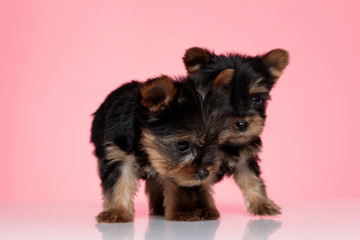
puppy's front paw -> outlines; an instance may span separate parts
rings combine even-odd
[[[194,209],[196,210],[186,210],[178,211],[173,214],[173,216],[167,217],[166,218],[167,220],[176,221],[197,221],[201,220],[200,215],[200,210],[198,209]]]
[[[154,206],[156,207],[152,207],[150,210],[150,215],[159,216],[165,215],[164,214],[164,208],[161,206]]]
[[[199,208],[201,209],[185,210],[187,211],[182,210],[175,213],[170,217],[166,217],[167,220],[178,221],[191,221],[210,220],[214,220],[219,219],[220,215],[217,209],[211,209]]]
[[[111,209],[103,211],[97,215],[96,219],[98,222],[109,223],[119,223],[132,222],[134,219],[132,214],[127,211],[120,209]]]
[[[220,215],[218,210],[216,209],[201,209],[200,212],[200,219],[203,220],[215,220],[219,219]]]
[[[248,207],[248,212],[255,215],[259,215],[263,216],[270,215],[276,215],[281,214],[281,208],[271,200],[267,198],[264,198],[264,199],[251,202],[249,202]]]

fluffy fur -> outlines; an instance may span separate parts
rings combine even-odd
[[[226,119],[229,119],[229,101],[227,95],[222,86],[205,84],[195,76],[173,80],[165,75],[157,78],[148,80],[144,83],[135,81],[125,84],[109,94],[105,100],[94,114],[91,132],[91,141],[95,146],[95,154],[98,159],[98,166],[104,200],[103,210],[97,217],[97,222],[126,222],[133,221],[134,217],[133,197],[137,190],[139,179],[146,179],[146,192],[149,197],[149,206],[152,214],[165,214],[165,219],[187,221],[217,219],[220,215],[215,206],[210,187],[218,178],[218,174],[221,164],[218,145],[219,136],[227,127]],[[219,77],[221,82],[226,81],[227,75]]]
[[[230,100],[231,112],[230,124],[228,128],[220,134],[221,157],[223,161],[218,174],[218,180],[221,180],[225,174],[233,176],[237,185],[239,186],[243,193],[248,212],[257,215],[273,215],[281,213],[280,207],[267,197],[265,185],[260,176],[259,158],[258,155],[261,150],[262,145],[260,136],[263,131],[266,117],[266,109],[267,103],[270,98],[270,92],[288,63],[288,52],[282,49],[275,49],[263,55],[253,57],[232,53],[224,55],[217,55],[209,50],[197,47],[187,49],[183,59],[185,66],[190,76],[201,76],[197,80],[204,81],[208,84],[215,84],[220,85],[227,90],[228,96]],[[222,74],[226,74],[232,77],[225,80],[217,78]]]

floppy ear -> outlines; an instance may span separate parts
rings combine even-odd
[[[285,69],[289,62],[289,55],[287,51],[283,49],[275,49],[262,56],[262,60],[269,70],[274,79],[275,83],[282,74],[284,69]]]
[[[196,73],[205,65],[210,61],[211,53],[211,52],[206,49],[197,47],[194,47],[187,49],[184,56],[183,57],[183,61],[185,66],[188,73]]]
[[[223,89],[225,90],[229,90],[229,85],[233,77],[234,73],[234,69],[226,69],[219,73],[217,77],[215,79],[213,83],[214,87],[218,87]]]
[[[140,89],[140,91],[142,98],[140,102],[141,105],[149,109],[153,113],[157,113],[161,111],[165,106],[169,106],[169,103],[176,97],[177,89],[174,84],[173,79],[167,76],[163,75],[160,77],[146,81]]]

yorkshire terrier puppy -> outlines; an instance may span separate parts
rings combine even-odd
[[[221,84],[228,91],[231,108],[231,123],[228,128],[219,136],[223,163],[218,174],[220,181],[225,174],[233,176],[236,183],[242,191],[248,212],[255,215],[275,215],[281,213],[281,208],[268,198],[265,185],[260,176],[259,158],[258,155],[261,150],[262,142],[260,136],[263,131],[266,115],[266,109],[268,101],[270,98],[270,92],[288,64],[288,52],[282,49],[275,49],[263,55],[253,57],[236,54],[217,55],[204,48],[193,47],[187,50],[183,58],[185,66],[189,75],[201,76],[200,81],[214,82],[216,84],[216,75],[221,74],[231,76],[226,78],[228,82],[223,81]]]
[[[167,220],[176,220],[185,221],[217,219],[220,215],[214,203],[210,186],[218,179],[217,174],[221,165],[218,146],[219,134],[228,127],[226,121],[229,117],[229,101],[226,93],[221,85],[209,84],[204,85],[196,76],[191,76],[174,80],[167,76],[163,76],[143,82],[134,81],[125,84],[110,93],[94,114],[91,132],[91,141],[95,146],[95,154],[98,160],[98,167],[103,196],[103,211],[97,215],[97,222],[129,222],[134,220],[133,198],[138,188],[139,179],[146,179],[146,192],[149,197],[149,207],[152,214],[163,214]],[[226,75],[218,74],[217,83],[229,81]]]

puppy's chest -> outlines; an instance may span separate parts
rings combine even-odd
[[[137,175],[138,173],[139,178],[146,179],[150,177],[154,177],[158,174],[153,167],[149,164],[148,164],[141,166],[138,164],[137,163],[136,169]]]
[[[247,144],[249,145],[237,146],[223,145],[221,146],[220,157],[222,159],[223,163],[226,167],[230,173],[232,173],[236,167],[245,163],[249,159],[256,157],[261,150],[260,147],[256,146],[257,145]]]
[[[145,179],[151,177],[153,177],[158,174],[149,162],[147,153],[144,151],[138,150],[140,151],[135,152],[136,163],[135,166],[136,172],[139,178]]]

